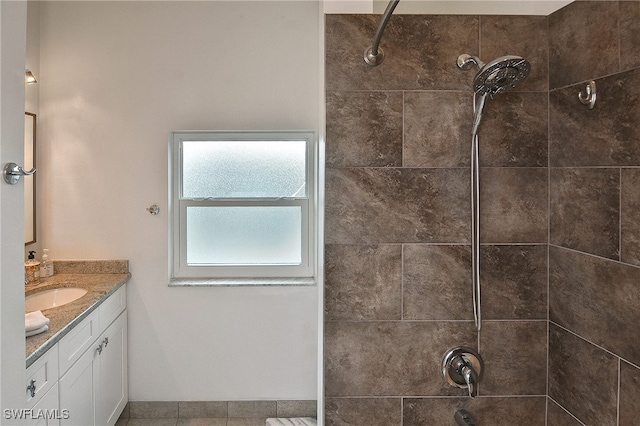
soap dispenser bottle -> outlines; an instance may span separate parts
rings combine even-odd
[[[25,285],[31,285],[39,283],[40,275],[40,262],[35,259],[35,251],[29,251],[28,259],[25,263]]]
[[[53,263],[49,258],[48,254],[49,250],[45,248],[44,250],[43,248],[43,254],[40,267],[40,276],[43,278],[49,277],[53,276],[54,272],[53,267]]]

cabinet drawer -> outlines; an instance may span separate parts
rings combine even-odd
[[[53,386],[57,384],[58,376],[58,354],[59,348],[57,343],[26,370],[25,395],[26,393],[26,408],[32,408]]]
[[[98,310],[94,310],[92,313],[60,340],[59,345],[59,363],[60,375],[64,374],[80,357],[94,342],[100,334],[98,322],[99,315]]]
[[[120,314],[126,307],[126,284],[123,285],[98,307],[100,318],[100,333],[102,333]]]

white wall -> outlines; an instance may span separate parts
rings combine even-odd
[[[320,53],[319,4],[312,1],[258,2],[42,2],[40,13],[40,147],[43,160],[40,179],[43,246],[50,249],[52,258],[128,258],[133,277],[128,290],[130,400],[203,400],[316,399],[317,323],[318,287],[271,287],[171,288],[167,286],[168,244],[168,131],[178,129],[257,129],[318,128],[320,124]],[[155,203],[161,207],[159,216],[151,216],[145,209]]]

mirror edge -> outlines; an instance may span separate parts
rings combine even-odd
[[[30,152],[32,161],[31,164],[26,164],[28,158],[25,158],[24,168],[29,169],[36,166],[36,144],[37,126],[36,124],[37,118],[35,113],[25,112],[25,138],[24,142],[25,146],[25,153]],[[36,243],[37,239],[36,218],[37,218],[36,211],[37,196],[36,195],[36,175],[31,176],[25,176],[25,209],[28,208],[27,201],[27,193],[26,188],[28,180],[27,177],[31,178],[31,190],[32,194],[31,207],[31,239],[28,241],[27,227],[28,225],[25,221],[25,246]],[[31,138],[29,138],[28,127],[29,121],[32,121],[31,132]],[[27,213],[25,210],[25,218],[27,218]]]

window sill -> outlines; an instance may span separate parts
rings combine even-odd
[[[169,287],[204,287],[235,286],[315,286],[316,282],[314,278],[303,278],[299,277],[293,278],[279,278],[274,278],[171,278],[169,281]]]

